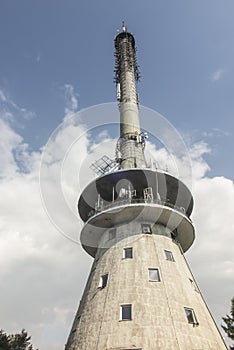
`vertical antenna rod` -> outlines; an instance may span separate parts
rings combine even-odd
[[[135,40],[132,34],[128,32],[124,22],[122,24],[122,32],[117,35],[114,42],[115,46],[115,80],[117,92],[117,99],[119,103],[120,117],[120,137],[117,144],[116,156],[120,169],[133,168],[139,168],[146,167],[144,152],[144,148],[146,135],[142,133],[140,129],[138,96],[136,88],[136,83],[140,77],[136,56]]]

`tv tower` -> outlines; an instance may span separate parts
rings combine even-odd
[[[195,237],[194,227],[190,218],[193,207],[193,199],[190,191],[183,182],[166,172],[148,166],[144,156],[144,148],[147,135],[141,131],[139,117],[139,108],[136,84],[139,79],[139,72],[136,57],[135,40],[123,22],[122,30],[115,38],[115,78],[120,115],[120,136],[116,148],[117,170],[112,170],[108,158],[104,156],[98,163],[93,165],[94,170],[100,171],[99,176],[84,189],[79,199],[78,210],[84,224],[81,234],[81,243],[86,252],[94,258],[90,273],[65,349],[70,350],[175,350],[179,349],[186,350],[219,350],[227,348],[209,311],[183,254],[191,247]]]

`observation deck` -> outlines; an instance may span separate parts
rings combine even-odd
[[[194,228],[190,218],[193,207],[193,199],[190,191],[181,181],[166,172],[149,169],[127,169],[113,172],[102,176],[96,179],[85,188],[80,197],[78,204],[78,208],[80,216],[85,223],[81,235],[81,242],[84,248],[90,255],[95,256],[99,241],[104,232],[109,229],[115,227],[119,227],[132,221],[141,222],[149,222],[152,226],[155,224],[160,224],[171,230],[180,244],[184,252],[188,250],[195,238]]]

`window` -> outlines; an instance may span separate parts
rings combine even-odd
[[[100,281],[98,287],[101,288],[105,288],[107,284],[108,280],[108,274],[105,274],[101,276]]]
[[[150,224],[143,224],[141,225],[142,229],[142,233],[146,233],[151,234],[152,233],[151,226]]]
[[[193,280],[189,278],[189,280],[191,284],[191,285],[195,291],[199,293],[199,290],[196,284]]]
[[[116,238],[116,229],[114,228],[112,229],[110,229],[109,232],[109,240],[111,240]]]
[[[80,321],[81,315],[76,315],[75,320],[76,320],[76,324],[78,324]]]
[[[165,251],[166,259],[172,261],[174,261],[174,259],[173,255],[171,251],[163,250]]]
[[[130,304],[124,304],[126,305],[121,305],[120,308],[120,320],[132,320],[132,305]]]
[[[149,281],[159,282],[160,280],[159,270],[154,268],[149,268],[148,271],[149,277]]]
[[[178,235],[177,230],[173,230],[175,231],[171,232],[171,237],[174,242],[178,242],[178,238],[177,240]]]
[[[127,248],[124,248],[123,251],[123,258],[125,259],[129,258],[133,258],[133,248],[131,247]]]
[[[187,318],[189,324],[190,323],[194,325],[198,325],[200,323],[198,323],[193,309],[191,308],[184,308]]]

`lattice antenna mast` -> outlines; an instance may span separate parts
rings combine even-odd
[[[141,168],[146,166],[144,154],[144,149],[146,134],[141,132],[139,117],[139,105],[138,96],[136,88],[136,83],[139,81],[140,75],[138,67],[136,55],[135,40],[132,34],[128,32],[124,22],[122,24],[122,32],[117,35],[115,39],[115,80],[117,92],[117,99],[119,103],[120,117],[120,137],[117,144],[116,154],[116,158],[119,163],[119,169],[134,168]]]

